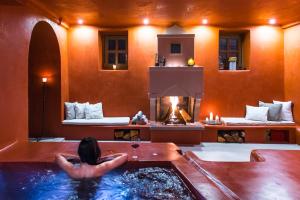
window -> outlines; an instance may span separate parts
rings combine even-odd
[[[116,35],[110,34],[103,34],[102,38],[103,50],[102,48],[103,54],[103,58],[102,56],[103,64],[103,69],[108,70],[114,70],[112,69],[121,70],[127,70],[128,68],[128,61],[127,63],[128,57],[128,39],[127,35],[120,35],[114,34]]]
[[[249,31],[238,32],[234,32],[220,31],[219,40],[219,70],[243,70],[248,68],[249,56],[249,42],[250,38],[249,35],[250,35]]]

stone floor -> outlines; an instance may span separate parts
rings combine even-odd
[[[194,146],[188,147],[184,146],[180,146],[180,147],[184,152],[188,151],[192,151],[193,152],[201,159],[206,161],[229,162],[249,162],[250,160],[250,154],[252,150],[257,149],[283,150],[300,150],[300,145],[292,144],[243,144],[223,143],[202,143],[202,144]]]

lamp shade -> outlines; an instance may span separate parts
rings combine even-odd
[[[42,80],[43,83],[45,83],[49,80],[45,77],[43,77]]]

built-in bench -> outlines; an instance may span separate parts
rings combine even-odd
[[[282,143],[296,143],[296,131],[297,127],[294,122],[282,121],[274,122],[272,121],[262,122],[247,120],[244,118],[222,118],[223,124],[219,125],[205,125],[205,129],[202,135],[202,141],[211,142],[218,142],[218,135],[221,133],[233,131],[234,132],[243,132],[244,138],[244,142],[249,143],[267,143],[271,142],[270,139],[270,134],[274,133],[277,134],[283,131],[287,136],[285,141],[282,141]]]
[[[129,117],[104,117],[106,118],[94,120],[92,119],[89,120],[83,119],[65,120],[62,122],[63,134],[59,136],[70,140],[74,139],[78,140],[88,136],[94,137],[100,140],[116,140],[116,135],[120,135],[120,133],[130,134],[138,132],[138,133],[142,140],[151,142],[150,129],[149,125],[132,125],[130,121]],[[288,134],[286,143],[296,143],[300,144],[300,127],[297,127],[294,122],[261,122],[245,120],[244,118],[222,118],[224,123],[221,125],[205,125],[205,130],[198,131],[202,142],[218,142],[218,133],[230,131],[243,131],[245,134],[244,142],[249,143],[265,143],[270,142],[267,138],[270,131],[284,131]],[[174,138],[175,131],[174,133],[170,133],[170,140]],[[197,144],[200,142],[194,138]],[[198,136],[195,133],[193,137]]]
[[[258,121],[250,120],[243,118],[239,117],[231,118],[227,117],[223,117],[222,120],[224,124],[224,125],[229,126],[286,126],[295,125],[295,122],[289,121]]]
[[[85,137],[93,137],[99,140],[119,140],[120,133],[128,134],[138,134],[141,139],[145,141],[150,140],[150,133],[148,125],[135,125],[131,124],[129,117],[105,117],[101,119],[81,119],[63,120],[62,123],[63,135],[60,135],[60,137],[64,137],[68,140],[79,140]],[[118,138],[115,137],[118,136]]]

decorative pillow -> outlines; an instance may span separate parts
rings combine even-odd
[[[274,100],[273,103],[276,104],[280,104],[282,105],[281,114],[281,120],[286,121],[293,121],[292,106],[292,102],[290,101],[285,102],[277,101]]]
[[[78,119],[84,119],[85,117],[85,109],[88,104],[89,106],[89,103],[87,102],[85,103],[76,103],[75,106],[75,118]]]
[[[245,117],[247,120],[260,121],[266,122],[268,119],[268,112],[269,108],[267,107],[255,107],[246,105],[246,117]]]
[[[67,120],[75,119],[76,115],[75,114],[75,104],[78,102],[71,103],[73,102],[66,102],[64,103],[65,109],[65,115]]]
[[[102,103],[98,103],[96,104],[91,104],[87,105],[85,109],[85,112],[86,116],[85,114],[86,119],[102,119],[103,117]]]
[[[279,121],[281,120],[281,116],[282,104],[265,103],[261,101],[259,101],[259,107],[267,107],[269,108],[268,115],[268,120],[271,121]]]

